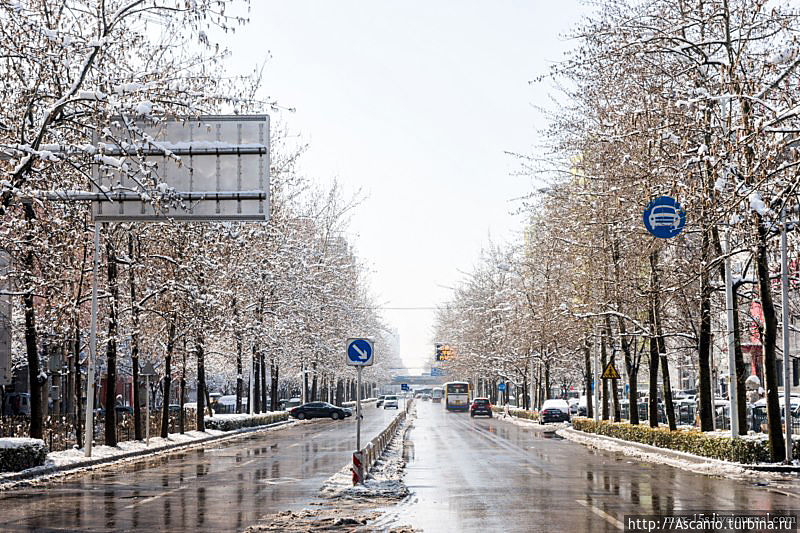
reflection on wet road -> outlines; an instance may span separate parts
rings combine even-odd
[[[411,525],[427,532],[469,531],[567,531],[571,532],[620,531],[624,514],[657,514],[683,510],[751,510],[798,509],[800,502],[797,498],[743,482],[700,475],[657,464],[641,462],[623,455],[594,450],[559,438],[547,438],[543,433],[494,419],[471,419],[468,414],[446,412],[440,403],[417,402],[417,416],[405,451],[409,462],[405,482],[415,494],[393,511],[398,523]]]
[[[257,433],[242,438],[176,453],[133,464],[125,464],[35,488],[22,488],[0,493],[0,531],[211,531],[241,531],[265,514],[301,507],[316,495],[323,481],[347,463],[355,446],[355,422],[352,418],[344,421],[319,420],[300,424],[276,431]],[[398,411],[379,409],[370,404],[364,407],[365,417],[362,427],[362,440],[371,439],[385,427]]]

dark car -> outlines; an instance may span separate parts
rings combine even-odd
[[[568,422],[570,419],[568,403],[564,400],[551,399],[545,401],[540,412],[540,423],[559,422]]]
[[[470,416],[473,417],[479,415],[485,415],[491,417],[493,416],[492,410],[492,406],[488,398],[475,398],[469,408]]]
[[[315,418],[331,418],[335,420],[345,418],[352,415],[352,409],[335,406],[326,402],[310,402],[290,409],[289,413],[291,417],[301,420]]]

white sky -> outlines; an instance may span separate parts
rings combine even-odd
[[[518,238],[522,220],[512,214],[515,199],[532,189],[529,179],[512,176],[518,165],[505,151],[531,153],[537,143],[537,130],[546,124],[533,106],[548,103],[547,87],[527,83],[558,59],[571,44],[560,37],[580,18],[578,0],[390,1],[252,0],[251,24],[227,40],[233,54],[229,70],[244,73],[270,57],[265,70],[265,94],[297,112],[272,113],[273,123],[282,122],[311,146],[301,161],[301,172],[323,183],[335,177],[351,194],[361,189],[366,198],[350,222],[357,253],[370,266],[373,292],[386,307],[433,307],[449,298],[450,290],[477,262],[481,248],[490,240],[505,242]],[[433,311],[385,310],[382,315],[399,333],[402,360],[410,367],[423,367],[433,359]]]

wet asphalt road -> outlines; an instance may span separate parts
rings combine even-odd
[[[581,532],[620,531],[625,514],[656,514],[684,510],[763,510],[800,508],[800,498],[750,483],[695,474],[663,465],[642,462],[619,454],[589,449],[584,446],[510,423],[486,418],[471,419],[467,413],[447,413],[441,404],[417,401],[417,415],[406,450],[408,463],[405,481],[414,494],[406,501],[388,512],[390,516],[380,522],[411,525],[427,532]]]
[[[243,438],[170,454],[133,464],[129,463],[49,484],[44,487],[14,489],[0,493],[0,531],[145,531],[152,532],[241,531],[266,514],[302,507],[316,496],[324,480],[348,463],[355,445],[355,420],[351,418],[344,421],[314,420],[275,431],[255,433]],[[378,409],[371,403],[364,407],[365,418],[362,427],[362,444],[386,427],[398,411]]]

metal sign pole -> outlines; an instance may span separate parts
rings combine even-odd
[[[734,304],[734,300],[731,271],[730,256],[730,244],[727,230],[724,234],[725,246],[724,253],[726,254],[724,259],[726,292],[727,328],[728,361],[729,369],[729,390],[731,429],[732,438],[738,438],[739,434],[738,419],[738,382],[735,364],[735,343],[734,320],[733,310]]]
[[[357,396],[356,409],[357,413],[356,450],[360,451],[361,416],[361,382],[362,366],[357,366]]]
[[[149,446],[150,429],[150,425],[149,421],[150,417],[150,411],[149,398],[150,394],[149,381],[150,376],[148,373],[145,377],[146,381],[146,440],[146,446]]]
[[[598,359],[599,345],[598,341],[598,345],[594,351],[594,377],[593,384],[594,388],[593,401],[593,409],[594,421],[596,425],[599,421],[599,364]],[[638,408],[638,404],[636,407]]]
[[[781,236],[781,261],[782,265],[781,272],[782,300],[782,330],[783,352],[784,388],[785,414],[785,442],[786,463],[791,463],[792,459],[792,417],[790,399],[791,386],[789,339],[789,323],[790,305],[788,297],[788,275],[787,252],[787,236],[785,216],[785,210],[781,210],[781,223],[782,227]]]
[[[94,431],[93,417],[94,403],[94,379],[97,341],[96,337],[97,321],[97,307],[99,247],[100,223],[95,221],[93,266],[93,279],[91,313],[90,340],[89,347],[90,352],[87,364],[87,391],[85,420],[84,443],[84,451],[85,457],[91,457]]]

